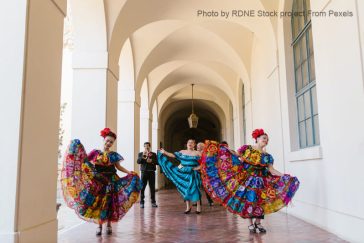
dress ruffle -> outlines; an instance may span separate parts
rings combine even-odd
[[[195,170],[192,169],[200,164],[198,162],[199,157],[193,156],[184,155],[179,152],[175,153],[177,159],[181,162],[182,168],[177,168],[179,167],[174,165],[167,159],[169,158],[158,152],[157,156],[159,165],[165,175],[176,187],[185,200],[194,201],[199,201],[201,197],[200,186],[201,188],[201,181],[200,174]]]
[[[68,206],[73,209],[81,219],[98,223],[109,222],[116,222],[120,220],[137,200],[142,186],[141,181],[138,175],[133,173],[121,178],[112,170],[105,170],[108,172],[102,173],[98,172],[94,164],[89,161],[88,157],[94,162],[93,160],[97,158],[97,154],[93,151],[87,156],[84,148],[78,139],[72,140],[66,152],[61,173],[61,182],[64,198]],[[112,151],[107,158],[111,160],[104,163],[112,164],[120,160],[121,156]]]
[[[207,141],[202,155],[201,164],[201,174],[203,185],[206,190],[213,200],[218,202],[231,212],[245,218],[258,217],[275,212],[287,205],[292,199],[299,186],[299,182],[297,178],[286,174],[280,177],[272,175],[268,170],[268,165],[273,163],[273,158],[270,154],[257,151],[250,146],[246,146],[239,149],[241,159],[237,156],[232,154],[225,146],[221,145],[214,141]]]

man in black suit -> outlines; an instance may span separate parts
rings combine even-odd
[[[149,183],[151,198],[152,207],[158,207],[156,203],[155,196],[155,177],[156,165],[158,165],[158,162],[156,153],[152,152],[151,151],[151,146],[149,142],[145,142],[144,145],[144,151],[139,153],[137,163],[140,164],[141,174],[141,178],[143,183],[143,187],[141,191],[141,195],[140,206],[142,208],[144,208],[144,200],[145,196],[144,193],[147,183]]]

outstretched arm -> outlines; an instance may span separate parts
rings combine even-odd
[[[273,175],[278,176],[283,176],[283,174],[277,170],[275,169],[274,169],[273,165],[270,164],[268,167],[269,168],[269,172]]]
[[[228,148],[229,151],[234,155],[239,156],[239,154],[235,151],[233,150]]]
[[[161,153],[167,156],[172,158],[176,158],[176,156],[172,153],[165,151],[162,147],[160,150]]]
[[[122,166],[121,167],[120,162],[123,160],[121,160],[117,162],[116,161],[115,166],[118,170],[127,174],[131,174],[131,171],[130,171],[126,169]]]
[[[201,165],[197,165],[199,166],[193,168],[193,170],[196,170],[197,171],[201,169]]]

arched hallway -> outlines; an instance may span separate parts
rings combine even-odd
[[[112,236],[103,235],[101,238],[95,238],[96,225],[92,224],[84,223],[60,234],[58,238],[58,243],[83,243],[94,242],[111,243],[122,242],[133,243],[146,242],[150,243],[159,242],[176,242],[180,243],[184,242],[189,243],[199,242],[230,243],[248,242],[257,243],[267,242],[272,243],[290,243],[294,242],[311,243],[334,243],[345,242],[336,236],[287,214],[279,213],[267,216],[264,222],[268,229],[267,234],[250,234],[248,230],[248,221],[229,213],[220,206],[216,205],[209,207],[203,197],[203,214],[197,215],[193,212],[188,215],[183,214],[184,206],[182,199],[176,190],[164,190],[157,193],[157,200],[159,203],[159,208],[152,208],[148,203],[144,209],[140,209],[137,203],[121,222],[113,225],[114,231]]]
[[[164,118],[166,121],[164,128],[164,139],[162,139],[164,142],[163,146],[166,150],[171,151],[178,151],[185,146],[186,141],[191,138],[196,140],[196,142],[203,142],[207,139],[209,139],[217,141],[221,141],[221,127],[219,119],[214,113],[214,111],[210,110],[207,106],[202,103],[195,102],[195,112],[199,115],[198,128],[190,128],[187,122],[187,118],[191,113],[191,102],[187,101],[182,101],[180,102],[175,102],[169,105],[173,109],[168,111],[168,106],[167,111],[163,111],[166,113],[166,118]],[[160,115],[163,117],[164,113]]]

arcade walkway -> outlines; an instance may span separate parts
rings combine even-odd
[[[157,193],[157,199],[159,206],[157,209],[151,208],[149,202],[144,209],[140,209],[138,203],[131,209],[121,222],[113,225],[113,236],[108,236],[104,235],[100,238],[95,236],[96,224],[84,223],[60,234],[59,239],[59,243],[73,243],[96,242],[103,243],[126,242],[130,243],[135,242],[238,242],[274,243],[297,242],[301,243],[316,242],[345,242],[334,235],[327,232],[294,217],[279,213],[268,216],[264,223],[268,230],[267,234],[250,234],[247,229],[248,221],[226,212],[221,206],[208,207],[203,200],[204,212],[200,215],[196,215],[194,212],[188,215],[183,215],[184,206],[183,202],[178,194],[175,190],[164,190]]]

